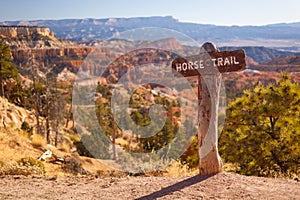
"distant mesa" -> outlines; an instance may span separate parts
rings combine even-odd
[[[41,36],[53,38],[54,36],[54,32],[52,32],[49,28],[33,26],[0,26],[0,37],[9,38],[14,38],[21,37],[30,38],[38,36]]]

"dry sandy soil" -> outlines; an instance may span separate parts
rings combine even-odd
[[[171,200],[180,199],[300,199],[300,183],[296,181],[284,179],[276,179],[253,177],[248,177],[234,174],[222,173],[217,175],[209,177],[203,177],[197,176],[186,178],[147,177],[100,178],[89,177],[83,178],[57,178],[8,176],[0,178],[0,199],[56,199],[114,199],[173,199]]]

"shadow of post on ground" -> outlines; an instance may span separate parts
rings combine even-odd
[[[137,198],[136,200],[150,200],[160,198],[177,191],[181,190],[185,188],[201,182],[206,180],[214,176],[214,175],[205,176],[197,175],[192,177],[191,177],[175,184],[167,187],[160,190],[152,193],[148,195]]]

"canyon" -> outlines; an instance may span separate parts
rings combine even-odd
[[[127,51],[133,50],[138,47],[149,47],[153,46],[165,49],[175,49],[186,55],[197,55],[198,48],[186,46],[182,45],[176,38],[167,38],[163,40],[154,42],[136,41],[131,41],[118,39],[106,40],[94,40],[78,43],[56,37],[53,31],[46,27],[28,26],[6,26],[2,25],[0,28],[0,38],[6,45],[10,46],[14,63],[25,74],[29,75],[32,69],[29,67],[33,65],[32,60],[34,56],[34,65],[38,66],[41,71],[45,72],[50,68],[58,74],[64,70],[64,76],[60,77],[66,77],[66,73],[72,73],[67,77],[74,77],[74,74],[82,67],[84,71],[88,71],[93,75],[100,75],[101,69],[97,68],[94,64],[87,62],[83,64],[83,62],[88,55],[95,56],[99,59],[103,59],[103,63],[108,58],[116,58]],[[242,48],[246,51],[247,69],[252,70],[274,72],[286,71],[293,73],[300,72],[299,58],[300,53],[295,52],[283,51],[262,47],[221,47],[220,50],[234,50]],[[131,66],[121,66],[122,70],[128,70]],[[101,49],[96,47],[102,46]]]

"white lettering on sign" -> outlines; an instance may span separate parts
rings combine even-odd
[[[193,62],[189,62],[188,65],[189,70],[193,70],[194,69],[193,66]]]
[[[203,69],[204,67],[203,60],[201,60],[199,61],[200,65],[199,68]]]
[[[222,62],[223,64],[223,58],[221,57],[217,59],[217,66],[220,67],[218,66],[223,66]]]
[[[178,64],[177,62],[176,67],[176,71],[180,72],[181,70],[182,72],[181,64],[182,63]]]
[[[236,65],[240,64],[240,63],[236,61],[236,57],[233,57],[234,63],[234,64],[238,64]]]
[[[229,65],[230,63],[230,62],[229,58],[225,58],[224,65]]]
[[[187,63],[183,63],[182,66],[183,71],[186,71],[187,69],[187,65],[188,67]]]
[[[223,58],[221,57],[216,59],[216,58],[204,60],[197,60],[192,62],[192,61],[185,63],[187,62],[180,63],[176,63],[176,68],[177,72],[186,71],[188,70],[203,69],[212,65],[212,63],[214,67],[224,67],[232,65],[236,65],[240,64],[237,60],[235,56],[230,56],[228,57]]]
[[[217,67],[216,63],[216,59],[212,59],[214,66],[215,67]]]

